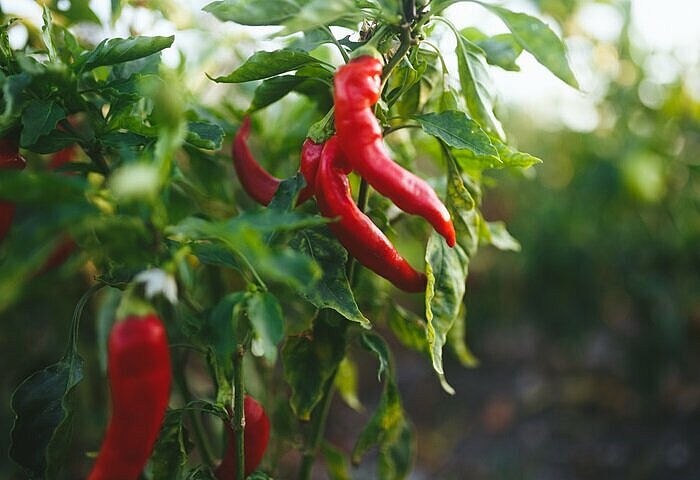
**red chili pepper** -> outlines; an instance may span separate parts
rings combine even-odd
[[[328,226],[343,246],[362,264],[379,275],[389,280],[399,288],[409,292],[423,292],[426,286],[426,276],[416,270],[402,257],[384,234],[354,203],[346,175],[347,169],[343,164],[337,137],[333,137],[325,143],[316,178],[316,195],[319,209],[325,217],[334,218],[339,217],[339,221],[331,223]]]
[[[354,170],[379,192],[393,201],[399,208],[408,213],[422,216],[445,238],[449,246],[455,246],[455,230],[448,210],[428,183],[399,165],[390,158],[382,139],[382,130],[371,108],[380,99],[382,65],[379,60],[370,56],[360,56],[337,70],[334,81],[335,127],[342,150]]]
[[[158,317],[152,314],[142,317],[130,317],[114,326],[108,339],[108,376],[111,388],[112,414],[104,440],[95,464],[87,480],[137,480],[150,455],[160,429],[168,403],[171,380],[171,367],[166,330]]]
[[[13,134],[0,139],[0,170],[5,169],[10,169],[23,170],[26,166],[26,161],[19,152],[18,142]],[[14,203],[6,201],[0,201],[0,241],[2,241],[10,230],[15,211],[15,207]]]
[[[254,399],[246,395],[244,399],[244,414],[245,418],[244,439],[244,468],[246,477],[253,472],[261,462],[269,440],[270,424],[269,419],[262,406]],[[228,421],[226,425],[227,439],[228,443],[221,463],[215,470],[216,477],[220,480],[232,480],[236,478],[236,441],[235,432]]]
[[[266,206],[270,203],[280,185],[281,180],[267,172],[256,160],[248,148],[247,141],[250,131],[250,117],[245,117],[234,139],[232,154],[234,167],[243,188],[251,197],[259,203]],[[297,204],[301,204],[310,198],[314,193],[313,189],[315,172],[323,145],[316,144],[307,138],[302,147],[300,171],[304,175],[307,185],[299,193]]]

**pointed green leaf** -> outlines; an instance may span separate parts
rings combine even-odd
[[[330,324],[326,317],[337,315],[325,309],[316,320],[312,331],[296,336],[288,337],[282,349],[282,359],[285,379],[292,389],[290,404],[295,414],[302,420],[309,420],[313,409],[322,398],[325,384],[331,380],[345,354],[345,335],[344,330]]]
[[[212,80],[222,83],[240,83],[268,78],[297,69],[303,65],[316,64],[320,64],[321,61],[310,55],[305,51],[297,49],[283,49],[275,51],[261,51],[257,52],[247,59],[245,63],[228,75],[215,78]]]
[[[342,18],[348,16],[357,16],[357,8],[353,0],[336,0],[332,1],[322,0],[311,0],[304,5],[301,10],[290,19],[284,22],[284,29],[277,35],[288,35],[300,31],[308,31],[324,25],[330,25]]]
[[[463,303],[461,310],[447,336],[447,341],[450,348],[463,366],[472,368],[477,366],[479,362],[478,360],[469,349],[466,343],[466,308]]]
[[[478,159],[499,164],[498,153],[487,134],[481,129],[478,123],[468,117],[463,111],[449,110],[438,113],[432,113],[415,116],[425,132],[442,140],[448,145],[456,149],[467,149]]]
[[[492,245],[498,249],[504,251],[512,251],[517,252],[521,250],[521,245],[507,230],[504,222],[488,222],[482,221],[480,224],[479,235],[481,243]]]
[[[304,297],[319,309],[330,308],[336,311],[349,320],[359,323],[366,328],[372,327],[369,320],[361,313],[352,293],[345,271],[345,264],[347,260],[347,252],[330,233],[326,228],[305,229],[296,235],[290,244],[295,249],[311,258],[321,267],[322,277],[313,288],[306,288],[303,292]]]
[[[30,147],[36,144],[40,136],[48,134],[55,129],[58,122],[66,117],[66,113],[58,103],[47,100],[32,100],[27,105],[22,115],[22,120],[23,128],[20,141],[21,146],[25,147]]]
[[[575,88],[580,88],[568,61],[565,46],[561,39],[542,21],[537,18],[523,13],[515,12],[499,6],[477,2],[500,17],[512,32],[515,39],[524,49],[528,51],[544,66],[566,83]]]
[[[90,70],[102,66],[114,65],[146,57],[171,46],[174,40],[174,36],[165,37],[159,36],[148,37],[144,36],[120,38],[112,38],[103,40],[95,49],[82,55],[76,65],[81,71]]]
[[[192,449],[193,445],[188,436],[188,433],[183,424],[183,416],[184,410],[168,410],[167,412],[150,460],[152,478],[175,479],[179,478],[187,463],[189,453]]]
[[[322,453],[329,480],[352,480],[350,473],[350,463],[347,456],[344,452],[325,441],[322,446]]]
[[[229,21],[244,25],[256,26],[275,25],[279,25],[284,21],[293,17],[300,9],[299,5],[294,0],[224,0],[213,2],[204,7],[203,10],[212,14],[222,21]]]

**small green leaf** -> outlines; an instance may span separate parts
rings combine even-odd
[[[504,222],[488,222],[480,221],[479,238],[481,243],[491,245],[502,251],[510,251],[519,252],[521,249],[521,245],[507,230]]]
[[[188,455],[194,445],[190,440],[183,424],[183,416],[184,410],[168,410],[167,412],[150,460],[151,470],[153,478],[174,479],[179,478],[187,463]]]
[[[357,366],[350,358],[345,357],[340,364],[335,379],[335,385],[340,395],[349,407],[356,411],[360,412],[364,409],[358,397],[358,377]]]
[[[368,332],[363,332],[361,339],[362,345],[367,349],[375,354],[379,362],[379,367],[377,373],[378,382],[381,382],[382,376],[384,374],[392,375],[390,368],[390,355],[388,347],[383,339],[379,335]]]
[[[466,367],[472,368],[477,366],[479,362],[478,360],[469,349],[466,343],[466,308],[463,304],[459,314],[456,319],[452,327],[449,331],[447,337],[447,341],[448,345],[462,365]]]
[[[284,49],[275,51],[263,51],[257,52],[247,59],[245,63],[228,75],[215,78],[212,80],[222,83],[240,83],[268,78],[297,69],[303,65],[316,64],[320,64],[320,61],[303,50],[293,49]]]
[[[260,292],[252,295],[247,302],[247,311],[254,333],[254,354],[261,353],[270,365],[274,365],[277,358],[277,346],[284,336],[284,323],[281,307],[275,296],[268,292]],[[255,348],[259,348],[261,352],[256,352]]]
[[[524,169],[542,163],[542,160],[527,153],[518,151],[497,139],[492,139],[495,146],[499,152],[499,156],[505,167],[522,168]]]
[[[297,336],[288,337],[282,349],[282,360],[285,378],[292,389],[290,404],[295,414],[302,420],[309,420],[312,411],[322,398],[324,385],[331,380],[340,363],[345,355],[345,337],[344,330],[330,324],[326,317],[337,315],[325,309],[314,322],[313,330]]]
[[[352,480],[350,473],[350,463],[347,456],[344,452],[325,441],[322,446],[322,453],[329,480]]]
[[[57,123],[66,117],[66,113],[58,103],[47,100],[32,100],[27,105],[22,115],[22,120],[23,128],[20,141],[21,146],[26,148],[35,145],[42,135],[46,135],[56,128]]]
[[[103,40],[95,49],[82,55],[76,65],[82,71],[91,70],[100,66],[108,66],[126,62],[146,57],[171,46],[174,40],[174,36],[165,37],[159,36],[148,37],[143,35],[137,37],[119,38],[112,38]]]
[[[220,149],[223,141],[224,133],[223,129],[218,125],[212,123],[197,121],[199,122],[188,122],[188,130],[186,138],[187,142],[199,148],[210,150],[216,150]]]
[[[324,229],[307,229],[300,232],[295,236],[290,244],[292,248],[310,257],[321,267],[322,277],[316,285],[311,288],[304,289],[303,294],[306,299],[318,308],[331,308],[339,313],[349,320],[360,323],[365,328],[371,328],[369,320],[361,313],[353,296],[345,271],[345,264],[347,260],[347,252],[330,234],[329,230]]]
[[[424,320],[413,313],[396,304],[391,303],[389,307],[388,320],[388,325],[399,340],[403,345],[416,351],[429,355],[429,349],[426,331],[426,324]]]
[[[413,431],[408,421],[405,421],[401,424],[399,433],[392,443],[381,448],[379,452],[379,476],[380,480],[402,480],[408,478],[412,468],[414,460],[416,447]]]
[[[567,59],[566,48],[562,41],[543,21],[526,14],[512,11],[505,8],[480,2],[476,2],[498,15],[512,32],[515,39],[523,48],[529,52],[544,66],[566,83],[575,88],[580,88]]]
[[[480,127],[478,123],[468,117],[464,112],[452,110],[436,113],[432,113],[415,116],[425,132],[442,140],[448,145],[456,149],[463,149],[471,151],[477,159],[490,162],[499,163],[498,153],[488,136]]]
[[[475,42],[477,46],[481,48],[485,53],[487,62],[491,65],[498,66],[505,70],[515,72],[520,71],[520,67],[515,62],[522,52],[523,49],[512,34],[501,34],[483,39]]]
[[[256,26],[279,25],[284,21],[293,17],[300,9],[299,5],[294,0],[225,0],[213,2],[204,7],[203,10],[212,14],[222,21],[229,21],[244,25]]]

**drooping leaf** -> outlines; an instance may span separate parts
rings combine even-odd
[[[23,128],[20,140],[21,147],[30,147],[37,143],[40,136],[48,134],[55,129],[58,122],[65,118],[66,114],[62,107],[57,103],[49,100],[32,100],[27,105],[22,114],[22,120]]]
[[[311,413],[322,397],[325,384],[331,380],[345,354],[345,337],[344,330],[330,324],[327,318],[332,315],[338,315],[325,309],[317,318],[312,331],[303,333],[297,336],[288,337],[282,349],[282,360],[286,380],[292,389],[290,404],[295,414],[302,420],[310,420]]]
[[[221,148],[224,135],[223,129],[218,125],[212,123],[197,121],[199,122],[189,122],[186,140],[189,143],[199,148],[210,150],[216,150]]]
[[[358,397],[358,377],[357,366],[349,357],[345,357],[340,364],[335,379],[335,385],[341,397],[349,407],[356,411],[362,411],[363,407]]]
[[[491,245],[502,251],[512,251],[517,252],[521,250],[521,245],[507,230],[504,222],[490,222],[482,221],[480,223],[479,236],[480,242],[489,245]]]
[[[502,7],[481,2],[477,2],[500,17],[511,31],[516,41],[526,50],[531,53],[540,63],[565,82],[575,88],[579,87],[578,83],[568,61],[564,44],[554,32],[542,21],[537,18],[523,13],[515,12]]]
[[[304,5],[301,10],[292,17],[283,23],[285,28],[278,35],[288,35],[300,31],[309,31],[321,26],[334,24],[338,20],[347,16],[357,16],[357,8],[355,4],[352,0],[337,0],[330,2],[326,0],[311,0]]]
[[[322,277],[314,287],[305,289],[302,293],[306,299],[318,308],[331,308],[339,313],[349,320],[359,323],[369,329],[370,321],[361,313],[352,293],[345,271],[345,264],[347,260],[347,252],[335,239],[326,228],[305,229],[298,233],[291,242],[291,247],[310,257],[321,267]]]
[[[350,474],[350,463],[346,454],[328,442],[324,442],[322,445],[322,453],[329,479],[330,480],[351,480],[352,478]]]
[[[478,360],[470,350],[466,343],[466,308],[463,303],[461,310],[447,336],[447,343],[451,350],[463,366],[471,368],[476,367],[479,362]]]

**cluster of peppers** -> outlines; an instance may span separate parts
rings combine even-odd
[[[373,56],[363,54],[338,69],[334,77],[335,134],[323,144],[316,144],[308,138],[302,146],[300,169],[307,185],[300,193],[298,199],[299,204],[315,194],[319,210],[323,216],[337,220],[329,224],[329,228],[346,250],[363,265],[407,292],[423,292],[426,287],[426,276],[412,267],[399,253],[387,237],[354,203],[347,175],[354,170],[381,194],[389,198],[404,212],[424,217],[446,241],[450,248],[456,244],[455,229],[447,209],[430,185],[392,160],[383,142],[382,129],[371,108],[379,101],[381,93],[382,62]],[[264,170],[252,155],[246,143],[250,129],[250,119],[246,117],[234,140],[233,151],[233,163],[241,184],[250,196],[263,205],[269,204],[281,181]]]

